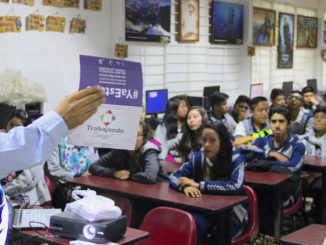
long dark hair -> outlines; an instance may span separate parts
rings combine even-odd
[[[24,126],[26,126],[30,124],[30,120],[26,111],[19,109],[14,110],[11,114],[10,114],[8,118],[6,126],[7,124],[8,126],[9,121],[15,117],[21,120],[22,121]]]
[[[220,149],[219,153],[217,157],[213,163],[213,169],[218,179],[227,179],[230,177],[233,165],[232,156],[232,144],[230,140],[230,136],[226,127],[221,123],[215,124],[217,123],[208,122],[204,127],[204,129],[207,128],[214,130],[218,135],[220,140]]]
[[[166,105],[165,114],[163,118],[163,122],[166,129],[166,137],[169,141],[169,139],[173,139],[177,136],[178,126],[178,120],[180,120],[177,113],[179,105],[181,100],[187,101],[184,97],[180,96],[176,97],[174,97],[169,99]]]
[[[202,118],[202,123],[200,127],[195,131],[191,130],[187,122],[184,123],[183,134],[179,144],[178,143],[177,149],[181,156],[182,156],[187,160],[188,160],[188,156],[191,151],[199,151],[202,146],[202,141],[201,143],[203,129],[207,122],[207,114],[204,108],[203,108],[199,106],[192,106],[188,111],[186,115],[186,121],[191,110],[197,110],[200,114]]]
[[[114,162],[113,164],[115,168],[115,169],[120,170],[124,170],[122,169],[128,170],[132,173],[143,172],[144,170],[144,164],[141,160],[142,154],[142,148],[147,142],[153,138],[152,133],[148,124],[143,121],[138,122],[140,123],[138,124],[142,126],[143,132],[143,144],[136,152],[135,157],[131,157],[128,151],[126,150],[112,150],[111,155],[112,153],[112,158]]]

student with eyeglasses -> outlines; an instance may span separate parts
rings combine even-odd
[[[152,184],[158,181],[168,181],[168,176],[161,166],[158,157],[160,151],[160,147],[151,142],[152,136],[149,126],[144,122],[140,121],[138,129],[137,138],[134,151],[132,151],[115,149],[104,155],[90,166],[89,171],[91,174],[99,176],[115,178],[122,180],[131,180],[147,184]]]
[[[292,134],[299,134],[297,135],[310,134],[313,130],[313,119],[312,115],[303,111],[303,105],[304,101],[303,97],[302,92],[294,90],[296,91],[292,91],[288,99],[288,107],[290,111],[291,115],[291,119],[289,131]]]
[[[236,123],[238,123],[248,117],[248,112],[250,101],[249,97],[248,97],[244,95],[240,95],[235,102],[233,109],[230,114],[232,116]]]

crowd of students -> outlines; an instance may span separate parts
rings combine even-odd
[[[191,197],[199,197],[203,193],[215,194],[246,195],[243,189],[245,166],[250,160],[249,156],[268,161],[270,171],[293,173],[295,177],[293,186],[283,198],[283,207],[293,205],[299,196],[301,171],[305,154],[326,157],[326,108],[323,101],[319,99],[311,87],[306,87],[299,91],[293,91],[287,98],[280,88],[271,90],[270,105],[267,98],[261,96],[250,99],[246,96],[240,94],[230,112],[228,105],[228,94],[215,91],[209,98],[211,108],[210,112],[199,106],[189,107],[186,96],[177,96],[168,100],[165,113],[161,124],[154,129],[149,127],[143,117],[140,122],[134,151],[118,150],[112,150],[100,157],[95,149],[88,147],[79,147],[67,145],[66,139],[59,144],[58,148],[47,162],[49,174],[58,178],[71,178],[83,175],[90,174],[126,180],[132,180],[147,184],[151,184],[157,181],[169,181],[171,187]],[[44,178],[33,174],[36,168],[25,170],[21,173],[13,173],[6,178],[5,192],[10,196],[20,193],[28,194],[33,189],[40,195],[32,199],[32,203],[41,204],[49,200],[48,195],[40,197],[45,188]],[[247,221],[247,214],[246,207],[236,206],[234,210],[232,237],[238,236],[243,230]],[[215,234],[212,230],[216,228],[211,218],[198,213],[193,213],[197,226],[199,240],[208,233]],[[169,176],[160,165],[160,160],[175,161],[180,161],[184,163],[180,169]],[[267,219],[270,214],[268,196],[263,202],[265,212],[260,213],[261,218]],[[320,176],[316,176],[309,187],[320,192],[321,186]],[[261,226],[261,231],[268,233],[271,229],[271,224],[267,223]],[[317,213],[320,207],[320,196],[314,195]],[[12,118],[8,121],[8,129],[13,126]],[[37,169],[37,174],[44,175],[42,165],[41,170]],[[215,237],[211,236],[211,241],[213,245]],[[18,125],[26,125],[23,120]]]

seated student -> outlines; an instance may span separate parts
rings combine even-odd
[[[302,110],[303,102],[303,97],[301,92],[299,91],[292,91],[289,97],[288,104],[287,102],[291,115],[291,121],[289,131],[290,129],[290,134],[299,134],[297,135],[310,134],[313,130],[313,118],[311,114],[306,113]]]
[[[197,106],[192,106],[189,110],[186,116],[186,123],[184,127],[184,131],[181,139],[177,149],[180,154],[182,158],[182,162],[189,161],[190,154],[194,151],[199,151],[202,146],[202,132],[203,128],[207,122],[207,114],[204,108]]]
[[[14,173],[7,177],[8,183],[3,187],[5,192],[9,197],[13,197],[14,195],[23,194],[28,196],[30,204],[37,205],[41,205],[51,200],[51,197],[44,178],[44,172],[43,168],[44,164],[28,169]],[[27,126],[30,122],[30,121],[26,112],[22,110],[16,110],[10,115],[7,125],[7,129],[8,133],[12,128],[19,126]]]
[[[281,89],[275,88],[273,89],[272,89],[270,97],[272,105],[273,106],[278,105],[285,106],[286,102],[286,98],[284,93]]]
[[[180,169],[170,175],[170,186],[174,189],[185,193],[186,196],[193,197],[200,197],[202,193],[209,194],[243,195],[245,192],[242,187],[244,182],[244,171],[245,169],[243,156],[236,153],[232,156],[232,146],[228,132],[223,124],[215,124],[210,122],[203,128],[203,150],[195,152],[192,155],[189,162],[185,163]],[[215,239],[215,233],[212,229],[216,229],[214,219],[205,215],[198,213],[193,213],[197,226],[197,238],[199,242],[208,233],[212,233],[212,240],[210,244],[216,244]],[[240,205],[234,207],[232,222],[232,232],[231,236],[234,237],[242,233],[246,223],[247,217],[247,211]]]
[[[233,144],[238,148],[246,144],[253,142],[256,138],[264,136],[270,134],[268,118],[269,107],[267,101],[265,97],[260,96],[253,98],[250,102],[250,112],[252,116],[239,122],[236,128],[234,135],[235,139]]]
[[[248,97],[244,95],[240,95],[235,102],[231,115],[237,124],[238,123],[247,118],[250,101],[249,97]]]
[[[223,123],[226,128],[231,136],[232,137],[237,124],[230,114],[228,114],[228,109],[229,111],[228,105],[228,101],[226,100],[230,97],[227,94],[218,92],[219,91],[215,91],[210,97],[210,101],[212,109],[212,111],[209,116],[208,120],[212,122],[216,122]]]
[[[303,105],[305,113],[313,113],[313,111],[315,111],[319,105],[323,105],[322,100],[318,98],[316,92],[313,87],[309,86],[305,86],[301,91],[304,99],[304,105]]]
[[[306,155],[322,157],[326,157],[326,107],[320,106],[314,111],[314,131],[307,135],[302,136],[304,140],[306,147]],[[317,173],[312,173],[314,174],[309,175],[309,191],[313,197],[314,201],[315,208],[317,211],[316,215],[320,215],[321,201],[321,191],[322,183],[321,174]]]
[[[175,96],[177,97],[170,98],[167,103],[164,117],[163,118],[163,124],[158,125],[155,132],[154,139],[160,143],[161,147],[161,151],[159,155],[159,160],[165,160],[174,161],[173,157],[178,157],[177,152],[174,151],[179,143],[182,136],[182,132],[183,130],[182,125],[185,120],[188,109],[187,101],[185,97],[181,96]]]
[[[152,139],[150,129],[144,122],[140,121],[138,129],[135,151],[119,150],[113,150],[109,153],[103,156],[89,167],[89,172],[94,175],[116,178],[121,180],[125,180],[129,179],[135,181],[147,184],[152,184],[158,181],[168,181],[168,176],[161,166],[158,158],[158,154],[160,150],[158,146],[149,141]]]
[[[48,169],[51,176],[60,178],[61,179],[67,179],[89,174],[88,171],[91,164],[99,158],[98,153],[95,148],[91,147],[81,147],[73,145],[67,144],[68,138],[64,138],[60,143],[53,153],[51,157],[47,162]]]
[[[284,188],[284,194],[282,198],[283,202],[283,207],[288,207],[295,203],[299,196],[300,192],[300,175],[304,160],[305,147],[297,135],[290,135],[288,131],[290,124],[290,112],[286,107],[280,106],[273,106],[269,114],[270,126],[273,134],[264,137],[258,138],[254,141],[252,145],[244,146],[239,150],[245,152],[252,151],[261,159],[268,160],[267,164],[269,164],[269,171],[277,172],[290,173],[294,174],[292,179],[293,183],[286,191]],[[259,208],[261,224],[260,225],[262,233],[267,234],[272,230],[272,219],[271,215],[272,201],[268,195],[264,195],[264,197],[259,199]]]

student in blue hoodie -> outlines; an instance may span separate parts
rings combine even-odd
[[[186,196],[193,197],[199,197],[203,194],[216,194],[237,195],[246,193],[242,187],[244,182],[244,157],[235,152],[232,156],[232,144],[227,130],[223,124],[208,123],[204,128],[202,138],[203,146],[203,150],[194,152],[190,158],[190,161],[186,163],[177,171],[170,175],[170,186],[176,190],[184,192]],[[197,227],[197,238],[199,242],[207,234],[212,233],[210,244],[216,244],[216,239],[214,230],[216,229],[215,225],[216,221],[206,215],[199,213],[192,213],[196,221]],[[232,236],[233,238],[241,234],[247,221],[247,212],[240,204],[234,208],[234,217],[232,217]]]

